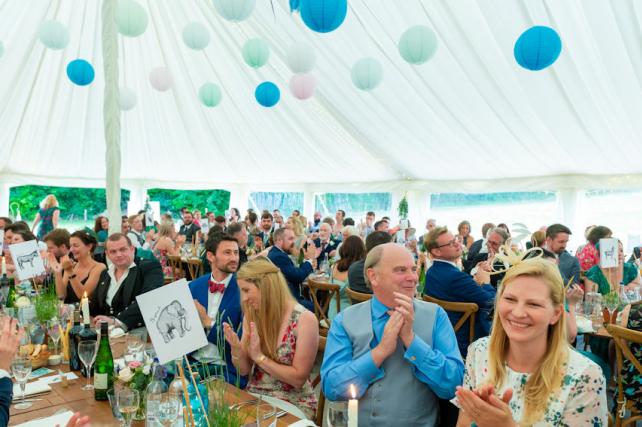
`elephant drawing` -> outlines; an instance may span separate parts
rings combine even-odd
[[[182,337],[191,329],[187,326],[186,317],[186,311],[180,303],[176,299],[162,309],[158,316],[156,323],[156,325],[166,344],[178,336]]]
[[[23,270],[23,264],[29,263],[32,269],[34,266],[34,261],[38,256],[37,250],[32,252],[28,254],[24,255],[22,255],[17,257],[17,262],[19,266],[20,270]]]

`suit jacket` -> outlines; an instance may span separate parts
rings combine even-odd
[[[580,279],[580,267],[579,260],[568,252],[564,250],[559,256],[559,262],[558,267],[565,285],[573,278],[573,283],[579,283]]]
[[[107,304],[106,299],[111,280],[107,269],[102,272],[97,286],[90,300],[90,311],[92,316],[103,315],[113,315],[130,330],[145,325],[135,296],[146,293],[163,285],[164,279],[162,268],[159,262],[154,260],[143,260],[135,258],[136,267],[132,268],[114,296],[111,306]]]
[[[476,303],[480,310],[476,316],[475,338],[487,336],[490,331],[491,321],[488,316],[493,307],[496,290],[489,284],[479,286],[470,275],[460,271],[454,266],[446,262],[436,260],[426,272],[426,284],[424,290],[424,294],[441,300],[453,302],[469,302]],[[459,347],[462,357],[466,357],[469,341],[469,323],[467,322],[456,334]],[[458,322],[463,313],[447,311],[448,316],[453,326]]]
[[[236,279],[236,274],[234,274],[225,290],[219,306],[218,313],[221,317],[221,321],[229,323],[232,328],[240,333],[243,320],[243,315],[241,306],[240,291]],[[231,384],[236,384],[237,376],[237,372],[232,362],[231,350],[230,346],[226,341],[223,334],[222,325],[215,322],[207,335],[208,341],[219,347],[219,338],[224,346],[224,353],[226,365],[224,373],[227,382]],[[189,288],[193,298],[197,300],[207,311],[209,301],[209,280],[212,274],[206,274],[194,280],[189,283]],[[241,388],[244,388],[247,382],[247,377],[240,377]]]
[[[13,383],[10,377],[5,377],[0,379],[0,426],[7,426],[9,422],[10,410],[10,406],[12,401],[13,393]]]
[[[348,287],[352,290],[363,293],[372,294],[372,289],[366,284],[364,274],[364,268],[365,260],[360,260],[355,262],[351,265],[348,270]]]
[[[475,265],[472,263],[474,259],[479,253],[482,247],[483,243],[483,239],[479,239],[473,243],[469,249],[466,260],[463,261],[465,271],[469,272]]]
[[[310,301],[304,299],[301,294],[301,285],[306,278],[313,272],[313,267],[311,263],[307,262],[302,263],[300,267],[295,266],[289,255],[274,245],[268,253],[268,258],[280,269],[286,280],[293,296],[299,302],[307,308],[309,309],[313,306]]]
[[[488,261],[488,253],[479,253],[473,258],[468,266],[471,268],[465,269],[464,267],[464,271],[469,274],[474,267],[480,262]],[[491,285],[496,288],[503,278],[506,273],[495,274],[491,275],[490,280]],[[504,267],[497,260],[494,265],[495,269],[500,269]]]
[[[334,240],[330,240],[323,249],[320,253],[317,259],[318,266],[323,261],[326,254],[328,255],[328,258],[330,258],[330,253],[338,249],[338,243]],[[317,248],[321,248],[322,246],[320,238],[318,238],[313,241]],[[307,243],[305,246],[307,247]]]

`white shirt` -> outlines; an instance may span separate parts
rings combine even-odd
[[[11,378],[11,375],[6,371],[2,369],[0,369],[0,379],[3,378]]]
[[[108,291],[107,292],[106,301],[109,306],[111,306],[112,301],[118,290],[127,277],[129,273],[132,268],[136,267],[136,263],[132,262],[128,269],[120,278],[121,279],[116,279],[115,272],[115,265],[110,265],[108,269],[108,273],[111,279]]]
[[[128,234],[133,246],[137,248],[148,249],[150,248],[150,243],[147,241],[145,241],[145,236],[141,233],[139,233],[133,230],[131,230]],[[140,244],[139,237],[142,237],[143,242],[144,241],[143,245]]]
[[[212,323],[215,323],[220,305],[224,294],[219,292],[214,293],[210,292],[208,287],[208,316],[212,319]],[[220,282],[214,279],[212,274],[210,280],[220,283],[222,283],[225,285],[225,289],[227,289],[232,278],[233,274],[230,273]],[[209,288],[209,282],[208,285]]]

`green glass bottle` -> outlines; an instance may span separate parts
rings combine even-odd
[[[5,306],[8,308],[15,308],[15,304],[17,299],[17,295],[15,287],[15,283],[14,278],[10,277],[9,279],[8,277],[9,285],[9,290]]]
[[[113,388],[113,371],[114,369],[113,358],[109,342],[108,329],[108,324],[105,322],[101,322],[101,330],[100,341],[96,357],[94,368],[94,382],[95,400],[108,400],[107,391],[111,388]]]

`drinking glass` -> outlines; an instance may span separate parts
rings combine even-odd
[[[611,319],[615,310],[619,308],[620,302],[620,298],[618,292],[612,290],[603,300],[604,306],[607,308],[608,312],[609,319],[608,323],[611,323]]]
[[[163,426],[170,427],[175,423],[179,416],[181,407],[181,401],[174,395],[168,393],[164,393],[162,397],[159,405],[158,416],[158,420]]]
[[[32,366],[31,361],[28,357],[16,356],[11,364],[11,370],[15,379],[19,383],[21,391],[21,398],[22,402],[15,405],[15,409],[26,409],[32,406],[32,402],[24,402],[25,396],[25,389],[27,380],[32,371]]]
[[[269,403],[264,400],[260,399],[256,407],[256,427],[265,426],[270,426],[276,425],[276,414],[277,412],[275,406]]]
[[[127,353],[135,357],[137,354],[143,350],[145,343],[143,339],[144,332],[140,330],[133,330],[128,333],[126,339],[127,349]]]
[[[112,410],[112,414],[117,421],[119,426],[124,426],[124,419],[119,409],[115,389],[109,389],[107,393],[108,399]]]
[[[139,406],[140,400],[140,396],[138,391],[130,388],[122,388],[116,392],[117,403],[119,410],[123,417],[125,421],[125,427],[130,427],[131,425],[132,416],[137,412]]]
[[[87,340],[85,341],[81,341],[78,346],[78,354],[81,361],[85,367],[87,375],[87,384],[81,389],[86,391],[93,390],[94,386],[90,382],[91,373],[91,369],[95,360],[97,352],[97,341],[93,340]]]
[[[327,415],[327,423],[328,427],[347,427],[348,423],[348,413],[347,402],[343,401],[334,402],[329,400],[327,403],[328,410]]]
[[[47,321],[47,333],[54,343],[54,354],[57,355],[58,353],[58,344],[61,337],[62,331],[62,327],[60,323],[57,319]]]

